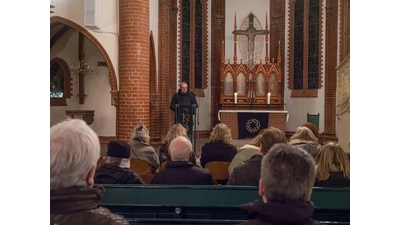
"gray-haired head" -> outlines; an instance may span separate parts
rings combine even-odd
[[[55,125],[50,128],[50,188],[51,190],[75,186],[81,186],[92,185],[92,183],[97,161],[100,156],[100,143],[97,135],[83,120],[77,119],[68,119]]]
[[[275,202],[284,202],[288,200],[308,201],[310,199],[313,185],[315,181],[316,172],[313,158],[306,151],[301,148],[285,144],[275,144],[263,158],[262,160],[261,173],[261,179],[263,186],[264,195],[268,201]]]
[[[149,132],[147,128],[143,125],[139,125],[134,128],[134,130],[131,139],[143,142],[149,143],[150,139]]]
[[[169,146],[169,151],[171,158],[172,161],[189,161],[190,155],[192,152],[192,145],[190,141],[187,137],[181,136],[179,136],[172,140]]]

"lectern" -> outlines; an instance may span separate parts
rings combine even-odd
[[[196,155],[196,127],[197,123],[196,108],[196,104],[185,105],[181,104],[176,104],[175,107],[175,117],[174,124],[178,123],[182,124],[182,126],[186,128],[187,132],[187,134],[193,146],[193,154]]]

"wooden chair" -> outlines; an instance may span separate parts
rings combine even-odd
[[[224,185],[229,178],[229,175],[228,168],[230,164],[230,162],[220,161],[212,161],[214,162],[209,162],[205,164],[205,168],[209,170],[214,180],[216,180],[218,184],[221,184],[221,180]]]
[[[152,172],[151,165],[146,161],[141,159],[135,158],[130,158],[130,170],[132,170],[139,174],[151,174]]]
[[[160,170],[164,169],[167,162],[167,160],[166,160],[162,162],[160,166]]]
[[[102,156],[98,159],[97,164],[96,170],[97,169],[102,165],[102,162],[106,159],[104,158],[106,157]]]
[[[154,175],[155,174],[139,174],[139,175],[146,185],[147,184],[151,184],[151,180],[153,179]]]

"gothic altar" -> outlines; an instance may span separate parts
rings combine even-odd
[[[284,105],[283,96],[284,96],[281,59],[280,48],[280,41],[278,45],[278,56],[270,61],[268,47],[268,18],[266,15],[266,21],[265,30],[260,29],[261,25],[257,18],[251,12],[244,22],[240,30],[237,30],[236,21],[236,13],[234,21],[234,47],[233,63],[229,58],[227,64],[225,61],[225,49],[224,42],[222,42],[221,67],[220,80],[221,84],[220,103],[220,121],[226,124],[231,128],[232,134],[232,138],[237,138],[235,127],[240,130],[240,122],[236,114],[241,113],[246,113],[246,110],[250,110],[253,114],[255,110],[266,113],[264,117],[268,122],[268,127],[274,126],[285,132],[285,128],[288,114],[284,109]],[[237,53],[238,35],[247,37],[247,39],[242,39],[239,51],[245,50],[240,61],[237,60]],[[254,127],[259,127],[258,130],[267,127],[260,127],[256,121],[263,122],[256,119],[251,119],[255,124],[245,125],[255,133]],[[258,58],[264,45],[266,53],[264,59]],[[272,116],[268,111],[274,111]],[[247,41],[247,44],[243,44],[243,40]],[[261,35],[264,35],[264,40]]]

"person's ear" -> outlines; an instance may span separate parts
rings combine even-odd
[[[262,150],[262,144],[260,144],[259,151],[260,154],[263,155]]]
[[[190,152],[188,161],[190,161],[191,158],[193,154],[193,152]]]
[[[87,176],[86,181],[89,186],[93,186],[94,182],[94,177],[96,169],[96,165],[93,165],[89,171],[89,172]]]
[[[259,181],[259,194],[260,196],[264,196],[265,192],[264,194],[264,189],[263,184],[261,178]]]
[[[261,179],[259,181],[259,194],[262,198],[264,203],[268,202],[267,201],[267,198],[265,194],[266,194],[264,189],[264,185]]]

